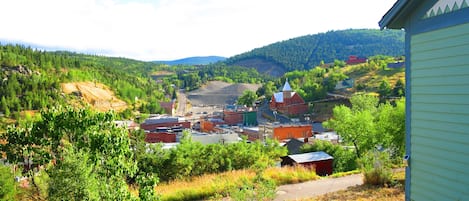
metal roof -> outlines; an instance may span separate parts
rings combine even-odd
[[[283,93],[285,92],[278,92],[274,94],[275,100],[276,102],[280,103],[284,102],[284,95]],[[295,94],[295,92],[288,92],[291,93],[290,97],[293,97]]]
[[[297,163],[301,163],[319,161],[328,160],[333,159],[333,157],[322,151],[318,151],[320,152],[312,152],[299,154],[289,155],[287,156],[289,157]]]
[[[284,86],[282,90],[282,91],[286,92],[284,91],[292,91],[291,87],[288,81],[288,79],[286,79]]]

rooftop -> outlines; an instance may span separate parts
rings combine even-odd
[[[322,151],[318,151],[320,152],[312,152],[299,154],[289,155],[287,156],[289,157],[293,160],[298,163],[312,162],[316,161],[320,161],[333,159],[333,157]]]
[[[282,90],[282,91],[286,92],[284,91],[292,91],[292,90],[288,81],[288,79],[286,79],[284,86]]]

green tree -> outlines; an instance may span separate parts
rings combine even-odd
[[[326,127],[334,129],[340,136],[345,143],[353,144],[356,150],[358,159],[366,152],[370,151],[377,148],[390,151],[392,157],[398,162],[404,153],[405,133],[405,103],[404,99],[396,101],[394,105],[390,103],[383,103],[378,106],[378,98],[367,95],[354,95],[351,99],[352,109],[343,105],[337,106],[333,109],[333,118],[324,123]]]
[[[62,159],[57,161],[57,164],[51,168],[48,172],[50,178],[48,192],[48,199],[52,201],[69,200],[73,201],[76,200],[99,200],[99,186],[98,175],[93,171],[95,167],[94,165],[89,163],[89,158],[88,154],[81,151],[75,151],[71,145],[67,145],[63,148]]]
[[[389,96],[390,95],[391,95],[392,90],[389,82],[385,79],[383,79],[380,84],[378,88],[378,92],[382,98],[383,96],[384,98]]]
[[[253,91],[249,90],[245,90],[241,96],[238,99],[237,103],[240,105],[245,105],[249,107],[253,105],[253,104],[257,99],[257,94]]]
[[[17,192],[16,187],[16,182],[15,182],[11,167],[6,166],[2,164],[0,164],[0,200],[11,201],[16,200],[15,197]]]
[[[357,157],[360,158],[362,153],[375,147],[378,143],[376,136],[374,121],[374,116],[378,102],[378,99],[372,96],[366,95],[356,95],[351,98],[352,109],[343,105],[338,106],[333,109],[333,118],[326,122],[325,123],[325,127],[334,129],[344,142],[352,144],[356,151]]]
[[[268,100],[270,99],[276,90],[275,82],[269,81],[265,83],[257,90],[256,94],[259,96],[265,95],[263,96]]]
[[[59,108],[61,107],[42,111],[40,120],[26,125],[25,128],[17,127],[10,127],[5,135],[3,136],[7,143],[1,146],[0,150],[6,153],[7,159],[10,163],[17,164],[26,160],[30,160],[36,165],[43,165],[55,161],[62,160],[65,156],[62,150],[69,142],[78,153],[82,151],[89,154],[86,165],[94,166],[92,171],[97,174],[100,182],[99,195],[101,200],[122,200],[132,197],[125,182],[126,176],[132,176],[136,171],[136,164],[133,159],[132,152],[129,148],[130,146],[128,133],[125,129],[116,127],[114,123],[114,113],[108,113],[93,112],[87,109]],[[31,177],[35,187],[34,177]]]
[[[396,83],[393,89],[392,90],[392,95],[395,96],[399,97],[404,96],[405,96],[405,85],[402,79],[399,79]]]
[[[400,163],[405,151],[405,99],[403,98],[396,101],[395,106],[390,103],[381,104],[378,109],[378,115],[376,121],[376,129],[378,138],[380,139],[383,147],[384,148],[390,149],[391,156],[396,162]]]
[[[147,173],[144,175],[139,175],[137,178],[137,182],[139,186],[139,197],[141,201],[154,201],[159,200],[159,198],[156,194],[155,189],[156,185],[159,181],[157,177],[156,177],[151,173]]]
[[[4,113],[5,116],[8,117],[10,116],[10,112],[9,107],[5,98],[5,96],[2,96],[1,101],[1,108]]]
[[[333,91],[338,82],[343,80],[347,78],[347,76],[341,72],[338,68],[334,68],[329,74],[326,81],[326,87],[328,91]]]

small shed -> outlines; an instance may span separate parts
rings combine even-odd
[[[316,174],[322,176],[331,175],[333,172],[333,157],[326,153],[322,151],[318,151],[320,152],[313,152],[298,154],[289,155],[282,158],[281,166],[282,164],[282,166],[291,165],[289,166],[297,165],[301,165],[308,168],[315,168],[316,172]]]

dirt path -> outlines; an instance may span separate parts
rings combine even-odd
[[[336,178],[328,178],[296,184],[285,185],[277,187],[277,196],[273,201],[278,201],[293,200],[309,198],[320,195],[345,189],[349,187],[363,184],[362,178],[362,174],[357,174]]]

